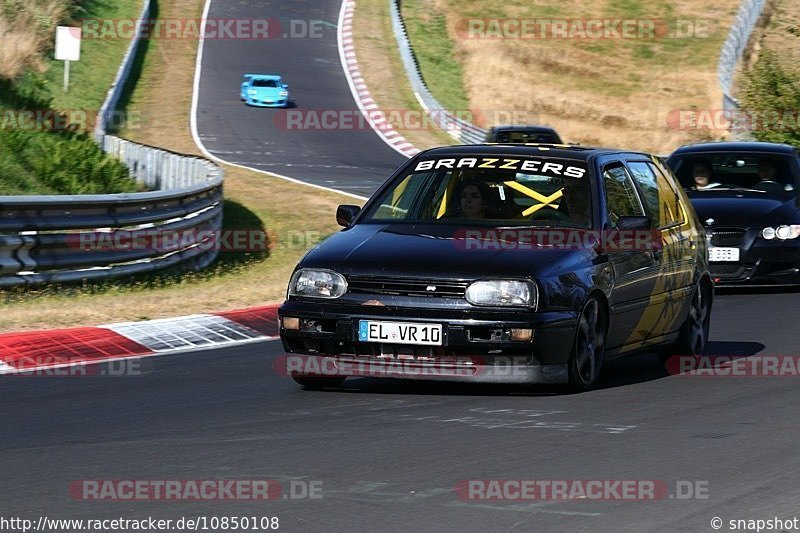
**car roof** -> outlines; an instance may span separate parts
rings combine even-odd
[[[786,144],[763,142],[756,142],[715,142],[699,143],[684,145],[675,150],[672,155],[711,152],[759,152],[782,153],[793,154],[797,152],[797,149],[790,145]]]
[[[422,156],[478,155],[525,155],[530,156],[543,155],[570,159],[587,160],[593,156],[612,154],[637,155],[650,158],[652,154],[617,149],[576,145],[537,143],[514,144],[494,143],[485,143],[470,145],[456,145],[432,148],[418,154]]]
[[[491,128],[494,131],[502,130],[513,131],[535,131],[552,133],[556,133],[554,128],[548,126],[536,125],[496,125]]]
[[[280,80],[281,76],[280,75],[258,74],[244,74],[243,77],[248,78],[256,79],[275,80]]]

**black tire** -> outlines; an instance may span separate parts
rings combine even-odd
[[[706,351],[710,328],[710,316],[712,297],[708,282],[699,281],[693,294],[689,312],[679,331],[677,342],[671,348],[670,353],[662,354],[662,363],[671,355],[687,355],[694,356],[703,355]]]
[[[576,392],[590,390],[595,385],[602,370],[605,356],[605,344],[607,329],[607,319],[604,307],[597,298],[591,297],[586,303],[580,313],[577,326],[571,355],[568,363],[569,389]]]
[[[323,377],[301,376],[292,376],[293,380],[305,389],[312,390],[317,390],[325,388],[335,388],[341,385],[345,381],[346,377]]]

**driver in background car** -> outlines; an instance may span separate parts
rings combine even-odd
[[[713,168],[710,162],[704,159],[699,159],[694,162],[692,167],[693,189],[698,190],[710,189],[711,188],[718,187],[721,183],[712,182],[714,176],[713,173]]]

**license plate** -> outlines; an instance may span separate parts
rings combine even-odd
[[[359,341],[366,342],[373,342],[401,344],[442,346],[442,325],[436,324],[360,320],[358,333]]]
[[[709,247],[709,262],[738,262],[740,258],[740,249],[735,247]]]

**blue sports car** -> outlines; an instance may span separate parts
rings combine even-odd
[[[276,75],[245,74],[240,90],[240,97],[247,105],[263,107],[286,107],[289,103],[288,85],[282,82],[281,76]]]

